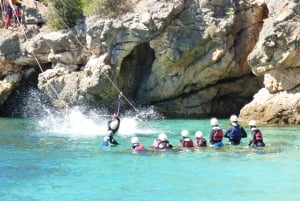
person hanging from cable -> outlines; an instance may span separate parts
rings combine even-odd
[[[117,108],[116,112],[112,115],[111,121],[110,119],[107,124],[108,126],[108,136],[105,136],[103,140],[103,146],[115,146],[119,144],[113,137],[115,135],[119,128],[120,124],[120,120],[119,116],[121,101],[122,93],[121,91],[118,97],[117,104]]]

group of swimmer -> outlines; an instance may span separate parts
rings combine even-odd
[[[247,134],[245,130],[238,122],[238,118],[235,114],[230,117],[230,126],[224,134],[223,131],[219,126],[218,120],[217,118],[213,118],[210,120],[211,130],[208,144],[207,140],[203,137],[203,133],[200,131],[196,131],[194,141],[189,136],[189,130],[181,130],[180,148],[198,148],[210,146],[211,147],[220,147],[224,146],[223,138],[228,138],[228,144],[233,145],[239,145],[242,138],[246,138]],[[108,123],[108,128],[109,134],[103,138],[103,146],[115,146],[119,144],[113,137],[118,130],[120,124],[120,120],[118,116],[114,114],[111,119]],[[264,147],[263,136],[261,131],[257,128],[255,119],[248,122],[250,133],[250,141],[248,145],[250,147]],[[151,149],[156,150],[165,150],[172,149],[173,145],[169,141],[167,135],[164,133],[159,134],[157,140],[156,138],[151,146]],[[132,137],[131,142],[131,151],[146,151],[145,147],[140,143],[138,137]]]

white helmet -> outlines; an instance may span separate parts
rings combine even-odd
[[[248,125],[251,126],[256,126],[256,121],[254,120],[250,120]]]
[[[217,126],[218,125],[218,121],[217,118],[212,118],[210,121],[211,126]]]
[[[112,120],[110,123],[110,128],[114,130],[116,129],[119,123],[117,120]]]
[[[195,134],[195,137],[198,138],[202,138],[203,137],[203,133],[201,131],[197,131]]]
[[[181,136],[184,137],[188,137],[189,133],[189,131],[187,130],[182,130],[181,132]]]
[[[168,140],[168,138],[166,134],[165,133],[161,133],[160,135],[159,133],[158,139],[162,141]]]
[[[238,121],[238,117],[235,115],[231,115],[230,120],[232,122],[237,122]]]
[[[131,142],[132,144],[139,143],[139,141],[138,137],[132,137]]]

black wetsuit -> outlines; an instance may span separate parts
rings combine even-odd
[[[115,129],[111,128],[111,122],[115,120],[112,120],[108,121],[108,130],[113,132],[111,133],[114,134],[118,131],[120,125],[120,121],[119,117],[116,117],[116,119],[118,122],[117,127]]]
[[[109,140],[110,145],[118,145],[119,144],[113,137],[113,135],[110,135],[108,140]]]
[[[109,121],[108,122],[108,129],[110,133],[109,132],[108,141],[109,142],[110,146],[114,146],[119,144],[113,137],[116,132],[118,131],[120,123],[120,119],[118,117],[114,117],[116,118]],[[112,128],[111,126],[111,122],[115,121],[115,120],[117,121],[117,125],[116,128]]]

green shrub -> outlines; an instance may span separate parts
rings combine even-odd
[[[45,0],[46,5],[48,5],[47,22],[47,24],[51,27],[55,29],[59,29],[66,28],[66,25],[70,27],[75,25],[77,20],[82,17],[83,17],[83,7],[82,0]]]
[[[90,15],[94,14],[102,16],[115,17],[128,11],[129,11],[130,7],[128,2],[131,2],[127,0],[83,0],[84,10],[84,14],[86,15]]]
[[[85,15],[97,15],[102,16],[115,17],[129,11],[131,7],[130,4],[131,0],[41,0],[48,8],[48,12],[46,16],[47,20],[47,24],[54,29],[59,29],[66,28],[66,25],[70,27],[75,25],[77,20]]]

